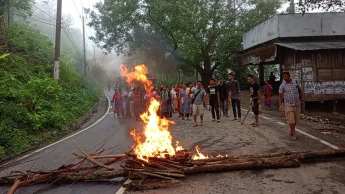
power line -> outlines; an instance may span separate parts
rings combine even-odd
[[[79,50],[73,40],[69,35],[65,28],[66,27],[62,27],[63,30],[66,36],[70,42],[71,44],[77,52],[77,53],[81,55],[80,51]]]
[[[71,43],[75,48],[78,52],[79,54],[79,51],[76,45],[78,44],[75,43],[75,39],[74,41],[73,37],[70,32],[68,28],[69,27],[66,27],[65,23],[62,23],[63,26],[61,27],[63,28],[66,35],[70,41]]]
[[[38,7],[34,4],[34,1],[32,5],[34,7],[49,17],[53,18],[55,20],[57,19],[55,18],[49,14]]]
[[[61,27],[65,33],[68,39],[72,45],[79,54],[81,54],[77,47],[75,42],[69,30],[66,26],[65,22],[62,22],[62,27]],[[55,20],[57,19],[55,18],[35,5],[33,1],[32,3],[33,7],[34,7],[43,13],[47,16],[54,19]],[[54,24],[52,24],[37,20],[30,18],[31,20],[42,23],[54,26],[57,26]],[[73,1],[74,3],[74,0]]]
[[[84,7],[81,0],[80,1],[80,3],[82,7],[82,17],[84,17]]]
[[[72,0],[73,3],[75,8],[76,8],[77,11],[79,15],[80,18],[81,16],[81,15],[74,0]]]
[[[48,22],[54,22],[55,24],[56,21],[52,19],[38,18],[31,17],[29,18],[34,19]]]
[[[81,0],[79,0],[81,5],[83,6],[81,7],[84,7]]]
[[[54,24],[53,24],[42,21],[30,18],[27,18],[27,19],[37,22],[49,25],[53,26],[57,26]]]

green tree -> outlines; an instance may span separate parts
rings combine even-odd
[[[6,15],[5,14],[5,13],[7,14],[7,18],[9,23],[12,18],[12,12],[16,10],[24,11],[22,12],[19,13],[24,13],[24,15],[30,15],[31,13],[31,0],[0,0],[0,16]]]
[[[319,9],[329,12],[345,12],[345,0],[299,0],[299,2],[297,5],[297,11],[303,13],[303,14],[309,11],[316,10],[321,10]]]
[[[96,11],[89,11],[92,21],[88,24],[96,30],[96,36],[92,39],[100,46],[109,50],[113,49],[120,53],[124,52],[126,49],[132,51],[140,48],[146,50],[150,48],[162,50],[165,57],[168,54],[174,57],[178,64],[183,69],[193,69],[197,70],[205,85],[212,76],[215,70],[227,64],[229,57],[241,48],[241,37],[243,30],[260,22],[262,18],[266,19],[275,13],[280,4],[278,0],[255,1],[245,0],[232,1],[226,0],[178,0],[174,1],[164,0],[116,0],[114,1],[106,0],[95,5]],[[250,25],[245,21],[245,25],[241,23],[249,17],[256,22]],[[257,6],[264,6],[263,11],[257,10]]]

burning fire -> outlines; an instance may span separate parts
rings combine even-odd
[[[172,145],[172,137],[169,131],[169,124],[174,124],[174,122],[168,120],[157,115],[158,109],[159,111],[160,104],[155,98],[151,98],[150,104],[147,112],[144,113],[140,116],[144,123],[144,131],[141,133],[137,133],[134,128],[130,134],[133,138],[135,142],[133,149],[138,158],[142,159],[147,161],[150,157],[158,157],[163,158],[169,156],[174,156],[177,152],[185,150],[177,140],[175,149]],[[151,91],[154,87],[152,82],[147,78],[147,69],[145,65],[138,65],[134,67],[133,71],[129,71],[125,65],[121,65],[121,74],[130,85],[133,86],[135,82],[139,82],[143,84],[147,93]],[[196,146],[196,151],[197,153],[193,155],[192,159],[207,159],[212,157],[203,155],[200,151],[200,147]]]
[[[208,159],[213,157],[206,156],[200,152],[200,147],[197,145],[195,148],[197,153],[193,155],[192,159],[194,160],[203,159]]]
[[[141,65],[137,65],[134,67],[134,71],[128,71],[128,68],[124,65],[122,65],[120,66],[121,70],[121,74],[126,80],[126,82],[133,86],[135,81],[137,81],[143,84],[146,92],[150,92],[153,88],[154,87],[151,81],[146,76],[148,71],[145,65],[143,64]]]
[[[157,100],[153,99],[149,107],[148,114],[147,112],[141,115],[141,118],[145,124],[144,126],[144,130],[143,134],[137,134],[134,129],[131,134],[136,143],[134,150],[138,157],[145,160],[149,157],[163,157],[167,154],[171,156],[175,155],[175,150],[172,145],[172,137],[168,129],[169,123],[173,122],[166,119],[161,119],[157,114],[158,109],[160,104]]]

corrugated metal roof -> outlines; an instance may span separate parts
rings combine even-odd
[[[277,45],[292,49],[297,50],[305,51],[310,50],[319,50],[338,49],[345,49],[345,42],[300,42],[298,43],[274,43]]]

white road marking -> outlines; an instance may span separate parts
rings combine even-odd
[[[296,128],[296,131],[300,133],[317,141],[334,149],[338,149],[340,148],[336,146],[319,138],[316,137],[308,133]],[[286,126],[287,124],[280,122],[276,122],[276,123],[281,125]],[[272,120],[271,118],[268,118],[264,116],[260,116],[265,119]],[[241,108],[244,111],[248,111],[248,110]]]
[[[303,131],[296,128],[295,130],[300,133],[313,139],[320,142],[321,143],[326,145],[334,149],[338,149],[340,148],[332,144],[321,139],[307,133]]]
[[[280,122],[275,122],[278,124],[286,126],[287,124]]]
[[[126,190],[127,189],[122,186],[115,194],[123,194]],[[123,184],[128,184],[132,182],[132,180],[131,179],[127,179],[125,183]]]
[[[35,151],[30,153],[31,154],[24,155],[24,156],[19,158],[12,161],[10,161],[2,165],[1,167],[3,167],[9,164],[19,161],[28,157],[34,154],[42,151],[46,149],[70,138],[87,130],[91,128],[103,120],[107,115],[109,111],[110,107],[110,100],[105,91],[104,92],[107,98],[108,102],[108,110],[101,118],[91,125],[86,128],[79,131],[75,133],[60,140],[46,146]]]
[[[260,117],[268,120],[272,120],[273,119],[263,116]]]

